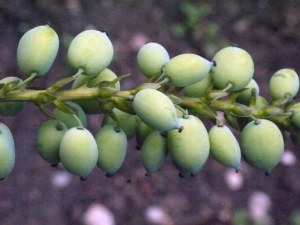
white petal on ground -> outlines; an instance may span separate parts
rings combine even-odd
[[[114,216],[110,210],[106,207],[98,203],[91,205],[84,214],[83,217],[83,221],[85,225],[115,225],[115,221]]]

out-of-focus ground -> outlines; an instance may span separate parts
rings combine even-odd
[[[300,181],[299,148],[293,146],[287,137],[284,159],[274,170],[272,175],[268,177],[261,171],[253,168],[243,161],[241,172],[236,174],[234,170],[226,168],[215,162],[211,156],[197,177],[180,179],[178,173],[169,159],[152,177],[145,177],[139,152],[135,150],[135,140],[130,141],[126,158],[123,167],[111,178],[106,178],[105,174],[97,167],[84,183],[78,177],[72,176],[61,167],[53,168],[40,157],[35,146],[36,134],[40,125],[48,119],[31,103],[27,103],[24,110],[16,117],[1,117],[0,121],[6,124],[11,128],[16,144],[16,164],[12,173],[4,180],[0,182],[0,225],[20,224],[25,225],[43,224],[52,225],[110,225],[150,225],[155,224],[168,225],[233,224],[237,225],[300,224]],[[52,68],[47,75],[34,82],[32,86],[46,87],[52,84],[56,79],[72,75],[66,64],[66,53],[69,43],[76,34],[88,28],[107,30],[114,45],[116,56],[109,68],[119,75],[131,72],[131,76],[121,81],[122,89],[131,89],[147,80],[137,69],[136,56],[139,49],[146,41],[153,41],[162,44],[172,57],[185,52],[194,52],[210,60],[221,47],[235,43],[249,52],[253,57],[255,64],[255,73],[254,78],[260,86],[260,94],[269,100],[268,82],[273,73],[282,68],[291,67],[300,72],[300,1],[244,0],[230,0],[226,1],[208,0],[191,1],[163,0],[151,0],[147,1],[127,0],[122,1],[110,0],[97,1],[83,0],[50,1],[42,0],[1,0],[0,5],[0,78],[15,76],[25,79],[17,67],[16,52],[19,39],[27,30],[50,21],[60,37],[60,50]],[[89,117],[88,129],[95,134],[101,125],[102,115],[94,115]],[[207,121],[207,130],[212,125]]]

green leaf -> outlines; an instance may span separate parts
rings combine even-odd
[[[115,107],[122,111],[132,115],[136,115],[136,114],[130,101],[123,99],[125,98],[117,97],[113,97],[113,100],[112,98]]]
[[[77,113],[73,110],[74,108],[69,105],[68,104],[61,101],[57,99],[53,101],[53,103],[56,107],[57,108],[63,112],[70,114],[76,115],[75,114]]]
[[[190,105],[190,106],[195,113],[197,114],[206,116],[210,118],[216,118],[216,114],[205,104],[199,101],[199,102],[194,103]]]
[[[235,116],[242,117],[250,117],[252,114],[252,112],[249,107],[246,106],[242,104],[237,103],[233,103],[228,111],[229,111],[229,113]]]

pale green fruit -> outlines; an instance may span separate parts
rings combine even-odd
[[[5,124],[1,123],[0,124],[0,179],[4,179],[5,177],[11,173],[15,164],[15,147],[14,140],[12,134],[10,130]]]
[[[283,98],[287,95],[290,95],[289,103],[297,94],[299,89],[299,78],[297,73],[292,69],[281,69],[274,73],[270,79],[269,88],[270,93],[273,100],[277,100],[278,99]]]
[[[17,59],[19,67],[23,74],[30,76],[35,71],[39,77],[46,74],[52,65],[56,57],[58,51],[59,45],[59,41],[58,36],[54,30],[48,25],[39,26],[32,29],[26,32],[22,37],[19,42],[17,50]]]
[[[124,131],[126,135],[128,140],[129,140],[135,136],[137,132],[138,128],[138,124],[140,123],[140,118],[139,120],[138,116],[129,114],[122,111],[116,108],[114,108],[113,111],[118,119],[119,124],[120,128]],[[114,125],[118,125],[117,124],[110,116],[106,115],[103,120],[102,123],[102,127],[108,124]]]
[[[143,143],[146,138],[150,133],[154,131],[153,128],[150,127],[143,122],[140,122],[138,125],[138,127],[136,135],[136,140],[137,144],[136,148],[137,150],[141,150]]]
[[[161,45],[157,43],[149,42],[144,45],[139,51],[137,55],[137,62],[139,70],[147,77],[150,78],[157,75],[162,73],[162,69],[163,67],[170,59],[169,55],[166,49]]]
[[[257,124],[253,121],[246,125],[241,134],[241,138],[240,142],[241,150],[243,156],[248,163],[254,167],[262,170],[266,172],[266,174],[270,174],[272,169],[278,164],[282,156],[284,149],[284,142],[282,134],[278,127],[272,122],[268,120],[264,119],[259,119],[260,123]]]
[[[185,53],[174,57],[166,64],[165,69],[165,76],[169,78],[171,84],[177,87],[183,87],[191,85],[196,83],[202,80],[209,75],[209,72],[213,64],[213,63],[198,55],[189,53]]]
[[[258,110],[263,108],[269,104],[267,100],[263,97],[259,95],[258,95],[256,99],[256,103],[255,108],[258,109]]]
[[[54,166],[60,163],[59,150],[60,144],[62,139],[64,135],[68,129],[67,129],[66,125],[61,122],[59,123],[55,120],[52,119],[47,121],[39,128],[37,135],[37,148],[39,153],[45,161],[49,162],[50,163]]]
[[[98,151],[97,144],[93,136],[87,129],[83,128],[79,128],[73,127],[66,132],[61,141],[59,152],[60,157],[62,164],[65,168],[67,170],[72,174],[80,176],[82,180],[86,179],[91,172],[97,164],[98,156]]]
[[[154,89],[143,89],[136,94],[133,101],[133,107],[136,113],[141,120],[150,127],[155,130],[164,131],[168,131],[173,129],[177,129],[181,130],[182,129],[178,121],[176,110],[172,101],[164,94]]]
[[[202,97],[204,94],[206,90],[210,84],[212,80],[211,81],[211,76],[209,75],[202,80],[194,84],[184,87],[183,92],[184,90],[184,95],[190,97]]]
[[[5,116],[14,116],[21,112],[24,107],[26,103],[27,102],[23,102],[19,101],[21,102],[4,102],[0,103],[0,115]],[[22,80],[16,77],[6,77],[0,81],[0,84],[4,84],[15,81],[19,81],[21,82]]]
[[[237,97],[236,101],[245,105],[248,105],[249,103],[249,102],[251,95],[252,90],[255,89],[256,91],[256,96],[260,95],[259,94],[259,87],[257,83],[254,79],[250,79],[252,80],[247,84],[245,88],[249,88],[248,89],[244,91]]]
[[[113,52],[114,54],[113,46],[110,40],[106,34],[102,32],[95,30],[86,30],[77,35],[72,41],[69,47],[67,55],[67,59],[71,67],[77,71],[80,67],[84,70],[83,74],[88,75],[94,76],[98,74],[108,67],[111,62],[113,58]]]
[[[141,155],[142,163],[147,172],[145,176],[150,176],[153,172],[157,171],[160,167],[165,161],[167,157],[167,140],[166,136],[162,135],[160,131],[154,131],[148,135],[143,143],[141,151]]]
[[[295,103],[297,104],[294,104],[290,110],[293,114],[292,115],[292,120],[294,124],[295,125],[300,128],[300,103]]]
[[[233,46],[227,47],[222,49],[216,53],[212,60],[216,62],[216,66],[213,66],[210,73],[213,80],[216,88],[223,90],[227,87],[230,82],[234,86],[227,91],[231,92],[239,90],[245,87],[251,80],[253,76],[254,72],[254,64],[253,60],[251,56],[248,52],[238,47]]]
[[[57,108],[55,108],[53,112],[56,118],[57,119],[63,122],[67,127],[69,129],[73,127],[77,127],[79,125],[78,122],[72,114],[66,113],[62,111]],[[72,107],[73,110],[73,108],[76,110],[74,110],[76,114],[80,120],[83,126],[86,127],[87,125],[87,117],[85,113],[81,107],[76,103],[75,102],[67,101],[66,103]]]
[[[96,76],[92,78],[83,74],[79,75],[75,80],[72,86],[72,90],[78,88],[84,84],[86,81],[87,83],[87,87],[90,88],[94,87],[100,83],[104,81],[111,81],[118,77],[117,76],[114,72],[107,68],[100,73]],[[96,100],[90,99],[82,100],[76,100],[75,102],[79,105],[81,106],[85,113],[90,114],[99,114],[101,113],[101,109],[98,101]],[[113,86],[119,90],[120,90],[120,82],[119,81]]]
[[[98,159],[97,164],[102,170],[106,172],[108,177],[112,176],[115,172],[119,170],[123,163],[126,155],[127,149],[127,138],[125,134],[122,130],[116,130],[115,126],[110,124],[102,127],[98,132],[95,137],[96,142],[98,147]]]
[[[167,135],[167,140],[168,150],[170,154],[172,160],[177,169],[180,171],[180,176],[195,176],[198,172],[203,166],[207,159],[209,154],[210,145],[209,138],[207,131],[204,125],[201,120],[194,116],[190,115],[187,119],[183,118],[178,119],[180,124],[184,126],[184,128],[181,133],[174,130],[169,131]]]
[[[225,125],[222,126],[214,125],[209,132],[210,146],[210,151],[215,160],[224,165],[230,167],[235,168],[237,172],[238,171],[240,170],[241,152],[239,144],[235,137],[232,133],[230,129]]]

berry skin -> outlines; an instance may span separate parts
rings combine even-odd
[[[290,95],[290,98],[288,102],[292,101],[293,98],[297,95],[299,88],[299,78],[297,73],[292,69],[281,69],[274,73],[271,78],[270,81],[269,85],[269,89],[272,99],[275,100],[286,97],[286,95]]]
[[[196,116],[189,115],[188,119],[184,118],[179,118],[179,122],[184,126],[184,128],[181,133],[174,130],[169,131],[167,135],[167,140],[168,150],[170,154],[172,160],[177,169],[180,171],[180,176],[195,176],[198,172],[203,166],[207,159],[209,154],[210,145],[209,138],[207,131],[203,123]]]
[[[292,115],[292,120],[295,126],[296,125],[299,129],[300,127],[300,103],[295,103],[297,104],[294,104],[290,110],[293,114]]]
[[[236,101],[245,105],[249,105],[249,101],[251,96],[252,89],[255,89],[256,91],[256,96],[260,95],[259,94],[259,87],[257,83],[254,79],[251,79],[251,80],[245,88],[249,88],[243,92],[237,97]]]
[[[66,125],[61,122],[59,123],[55,120],[51,119],[51,120],[46,121],[40,128],[37,135],[37,148],[39,153],[45,161],[46,161],[54,165],[60,163],[59,150],[60,144],[62,139],[64,135],[68,129],[67,129]]]
[[[169,82],[173,85],[177,87],[183,87],[191,85],[196,83],[202,80],[209,75],[209,72],[214,62],[211,62],[202,57],[195,54],[187,53],[186,54],[182,54],[174,57],[166,64],[165,69],[165,77],[167,77],[171,80]]]
[[[272,122],[268,120],[264,119],[260,119],[258,125],[253,121],[247,124],[243,130],[241,134],[240,144],[241,148],[242,155],[248,163],[254,167],[265,171],[267,175],[271,173],[271,171],[279,162],[283,153],[284,149],[284,142],[282,134],[278,127]]]
[[[29,77],[33,72],[36,72],[38,76],[42,76],[42,75],[46,74],[52,65],[56,57],[58,51],[59,45],[59,40],[57,35],[55,31],[48,25],[39,26],[32,29],[26,32],[22,37],[19,42],[17,50],[17,59],[19,67],[23,74]]]
[[[166,136],[163,136],[160,131],[154,131],[148,135],[143,143],[141,151],[141,157],[143,165],[146,170],[147,171],[146,176],[150,176],[153,172],[157,171],[160,167],[165,161],[167,157],[168,152],[167,151],[167,140]]]
[[[210,73],[215,85],[215,87],[221,90],[225,89],[228,85],[230,83],[234,86],[227,91],[233,92],[234,91],[240,90],[245,87],[249,83],[253,76],[254,72],[254,63],[249,53],[243,49],[236,47],[232,46],[228,47],[222,49],[216,53],[212,60],[216,62],[216,66],[213,66]]]
[[[53,112],[54,116],[55,114],[56,119],[62,121],[67,127],[69,129],[73,127],[77,127],[78,125],[78,123],[74,116],[72,114],[66,113],[62,111],[57,108],[55,108]],[[87,125],[87,118],[85,113],[81,107],[76,103],[75,102],[67,101],[66,103],[72,107],[72,109],[74,108],[76,114],[80,120],[83,126],[86,127]]]
[[[138,126],[138,127],[136,135],[136,140],[137,144],[136,148],[137,150],[141,150],[144,140],[146,139],[148,135],[154,131],[154,130],[143,122],[140,122]]]
[[[0,103],[0,115],[5,116],[14,116],[21,112],[24,107],[26,103],[21,101],[19,102],[4,102]],[[4,84],[16,81],[20,81],[21,83],[21,79],[20,79],[16,77],[7,77],[1,80],[0,79],[0,84]]]
[[[241,152],[239,144],[235,137],[232,133],[230,129],[226,126],[225,125],[221,126],[216,125],[211,128],[211,129],[209,133],[210,145],[210,151],[215,160],[224,165],[230,167],[235,168],[237,172],[238,171],[240,170]]]
[[[137,115],[144,123],[150,127],[155,130],[164,131],[168,131],[174,129],[181,129],[181,126],[179,124],[176,111],[172,101],[164,94],[154,89],[143,89],[136,94],[133,101],[133,107]]]
[[[183,92],[184,90],[184,95],[188,97],[202,97],[205,93],[206,90],[210,84],[212,80],[211,81],[211,76],[209,75],[202,80],[194,84],[184,87]]]
[[[67,170],[72,174],[77,175],[81,177],[81,179],[86,179],[86,178],[97,164],[98,154],[97,144],[92,134],[85,128],[81,128],[73,127],[66,132],[61,141],[59,152],[60,157],[62,164],[65,168]]]
[[[96,142],[98,147],[98,159],[97,164],[102,170],[106,172],[108,177],[113,175],[122,165],[124,161],[126,155],[127,149],[127,138],[125,134],[122,130],[116,131],[115,126],[110,124],[106,125],[99,130],[95,137]]]
[[[95,76],[104,70],[111,63],[113,56],[114,51],[113,46],[110,40],[106,34],[96,30],[86,30],[77,35],[72,41],[69,47],[67,55],[67,59],[72,69],[78,71],[80,67],[84,70],[83,74],[93,76]]]
[[[149,42],[144,45],[139,51],[137,55],[137,62],[139,70],[147,77],[150,78],[157,75],[162,73],[162,69],[163,67],[170,59],[169,55],[166,49],[161,45],[157,43]]]
[[[1,123],[0,124],[0,180],[4,179],[7,175],[11,173],[15,164],[15,147],[14,140],[12,134],[10,130],[5,124]]]
[[[126,135],[128,140],[132,139],[136,134],[137,133],[138,125],[140,122],[140,118],[139,120],[138,116],[129,114],[122,111],[116,108],[114,108],[113,111],[118,119],[119,125],[122,131],[123,130],[124,131]],[[103,120],[101,125],[102,127],[108,124],[115,125],[116,125],[116,123],[110,116],[106,115]]]

